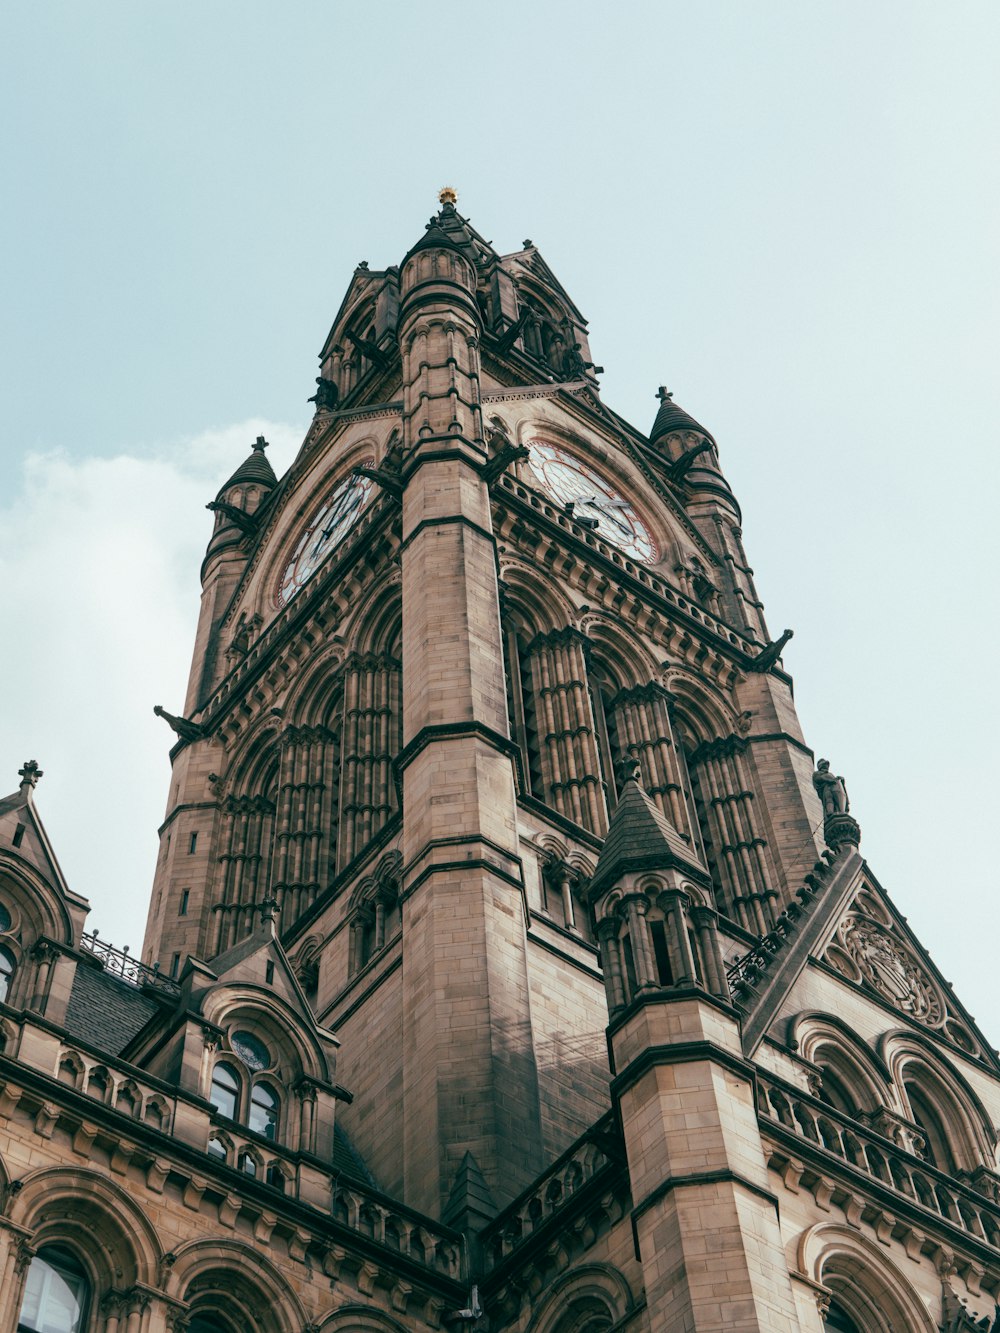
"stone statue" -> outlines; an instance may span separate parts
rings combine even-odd
[[[339,397],[337,385],[332,381],[321,376],[316,379],[317,390],[315,395],[307,401],[316,403],[316,411],[332,411],[337,408]]]
[[[813,785],[820,798],[825,816],[848,814],[850,808],[850,804],[844,779],[831,773],[829,769],[829,761],[821,758],[813,775]]]

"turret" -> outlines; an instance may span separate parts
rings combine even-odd
[[[402,550],[403,642],[403,924],[403,992],[413,1000],[404,1006],[404,1186],[408,1202],[437,1216],[451,1201],[450,1216],[469,1211],[454,1204],[469,1177],[481,1171],[487,1191],[501,1207],[529,1183],[540,1163],[541,1126],[529,1004],[522,872],[518,838],[512,747],[509,736],[487,448],[483,438],[479,383],[481,326],[475,265],[455,232],[454,192],[444,191],[441,211],[402,262],[399,334],[403,373]],[[497,1040],[497,1033],[517,1033],[516,1041]]]
[[[277,478],[264,453],[268,445],[263,436],[258,436],[249,455],[220,489],[215,499],[206,506],[216,517],[201,571],[202,601],[192,667],[185,705],[185,714],[189,717],[201,708],[222,674],[220,669],[218,631],[233,592],[245,567],[252,538],[257,531],[259,510],[277,483]]]
[[[612,1093],[623,1127],[634,1205],[632,1214],[643,1272],[649,1327],[759,1330],[797,1327],[793,1295],[756,1119],[752,1067],[743,1059],[738,1018],[729,998],[707,871],[633,778],[625,784],[593,877],[590,894],[597,922],[610,1015],[608,1035],[612,1059]]]

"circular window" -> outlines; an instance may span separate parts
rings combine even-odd
[[[0,933],[6,932],[10,930],[12,923],[12,919],[11,915],[4,905],[0,903]]]
[[[230,1044],[233,1051],[250,1070],[258,1071],[270,1068],[272,1062],[270,1054],[266,1046],[252,1033],[241,1029],[230,1036]]]

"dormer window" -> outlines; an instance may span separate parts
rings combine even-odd
[[[209,1098],[217,1113],[229,1120],[245,1125],[249,1131],[273,1142],[277,1140],[281,1105],[280,1095],[271,1082],[275,1076],[275,1059],[263,1041],[248,1029],[237,1029],[229,1035],[228,1044],[233,1056],[241,1062],[245,1071],[240,1071],[231,1057],[224,1057],[216,1063],[213,1073]],[[270,1070],[269,1078],[257,1077]]]

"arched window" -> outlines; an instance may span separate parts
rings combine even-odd
[[[214,1136],[209,1139],[207,1146],[207,1154],[217,1160],[226,1161],[228,1157],[227,1147],[223,1140],[216,1136]]]
[[[231,1120],[237,1119],[240,1090],[240,1081],[234,1070],[227,1063],[219,1062],[214,1068],[209,1099],[217,1112],[221,1115]]]
[[[8,909],[0,902],[0,933],[6,933],[11,929],[12,923],[12,918]]]
[[[527,647],[529,636],[510,619],[505,619],[503,627],[506,662],[507,699],[512,739],[517,744],[520,755],[520,775],[524,793],[544,800],[544,787],[540,751],[539,730],[536,709],[536,700]]]
[[[832,1300],[824,1320],[824,1333],[864,1333],[864,1331],[847,1312],[839,1302]]]
[[[70,1251],[60,1246],[45,1246],[31,1260],[17,1329],[37,1333],[80,1333],[86,1324],[90,1292],[90,1285],[83,1267]]]
[[[248,1125],[250,1129],[273,1141],[277,1134],[279,1101],[277,1096],[267,1084],[258,1083],[253,1086],[250,1103]]]
[[[8,996],[16,965],[14,956],[6,947],[0,947],[0,1001],[6,1001]]]
[[[910,1105],[913,1119],[924,1138],[923,1156],[928,1163],[949,1174],[955,1174],[957,1166],[943,1120],[930,1099],[918,1085],[907,1081],[904,1085]]]

